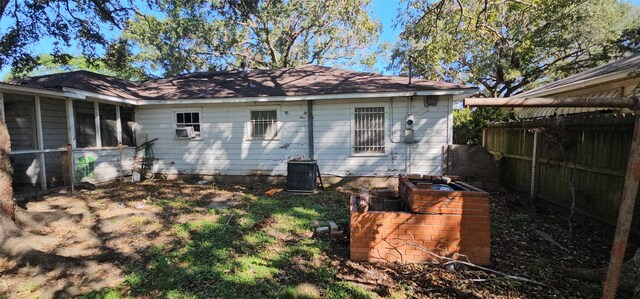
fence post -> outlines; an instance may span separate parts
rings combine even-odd
[[[540,129],[534,129],[533,131],[534,135],[533,146],[532,156],[531,175],[530,198],[533,200],[535,200],[537,196],[537,181],[538,177],[537,172],[539,156],[539,141]]]
[[[482,131],[482,144],[481,142],[482,147],[486,148],[486,132],[487,128],[483,128]]]

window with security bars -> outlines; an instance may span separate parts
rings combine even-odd
[[[361,108],[355,108],[354,121],[354,153],[385,153],[385,111],[384,107],[363,107]]]
[[[200,121],[199,116],[200,112],[177,112],[176,115],[176,126],[179,128],[192,127],[197,138],[201,136],[200,128],[201,129]]]
[[[263,111],[251,111],[251,138],[256,139],[273,139],[277,137],[277,110],[265,110]]]

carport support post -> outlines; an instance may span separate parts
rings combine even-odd
[[[637,111],[632,141],[622,197],[615,234],[612,247],[610,260],[603,290],[602,299],[608,299],[615,298],[618,286],[623,263],[634,210],[640,177],[640,115],[640,111]]]
[[[43,142],[42,121],[41,105],[40,100],[40,96],[35,96],[36,127],[37,143],[37,149],[40,151],[37,153],[38,157],[40,166],[40,171],[41,187],[43,191],[47,191],[47,181],[45,159],[44,146]]]
[[[539,141],[540,129],[534,129],[533,149],[532,154],[531,176],[530,195],[531,200],[535,200],[537,196],[537,180],[538,178],[537,171],[539,159]]]

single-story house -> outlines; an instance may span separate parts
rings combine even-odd
[[[443,173],[443,148],[452,141],[452,102],[475,93],[477,89],[450,83],[353,71],[314,65],[305,65],[300,67],[275,70],[242,70],[196,73],[135,82],[84,71],[79,71],[41,76],[0,83],[0,107],[11,137],[16,189],[48,188],[80,181],[102,182],[130,173],[135,164],[136,146],[153,139],[153,172],[169,176],[188,174],[211,176],[286,176],[287,160],[300,158],[316,160],[324,177],[385,177],[414,172],[437,174]]]

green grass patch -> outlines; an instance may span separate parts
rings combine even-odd
[[[309,196],[299,196],[280,194],[276,197],[245,195],[245,203],[240,207],[216,212],[217,217],[212,220],[199,220],[183,224],[175,224],[172,228],[174,235],[180,239],[161,246],[154,246],[145,252],[145,262],[128,268],[124,284],[118,288],[92,293],[90,298],[105,298],[115,293],[126,297],[130,296],[176,298],[368,298],[376,296],[352,284],[338,281],[328,255],[330,247],[324,240],[309,238],[313,229],[311,223],[315,220],[333,220],[344,225],[348,222],[347,195],[334,191],[329,191],[319,195]],[[155,203],[161,206],[186,211],[192,207],[200,205],[198,201],[186,201],[179,197],[172,199],[164,199]]]

